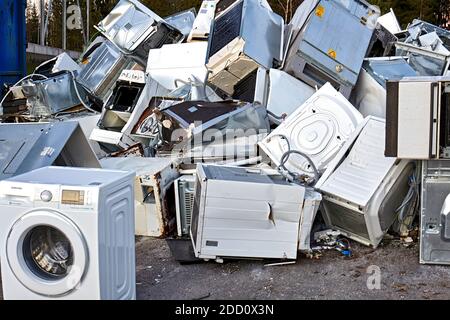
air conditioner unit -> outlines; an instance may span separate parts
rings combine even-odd
[[[267,69],[280,66],[283,55],[284,22],[282,18],[269,9],[262,1],[244,0],[238,0],[216,15],[210,37],[208,55],[209,59],[207,66],[210,73],[208,82],[220,91],[224,97],[240,98],[235,94],[242,95],[244,90],[241,86],[245,86],[247,90],[254,91],[255,75],[259,65]]]
[[[174,181],[175,194],[175,198],[177,225],[177,233],[179,237],[188,236],[190,232],[191,221],[194,199],[195,183],[195,179],[194,175],[184,175]]]
[[[256,169],[198,164],[197,169],[195,187],[195,194],[190,233],[196,257],[204,259],[215,259],[219,261],[224,257],[239,258],[267,258],[296,259],[297,254],[300,214],[304,198],[305,188],[299,185],[289,183],[281,176],[269,176]]]
[[[420,235],[420,263],[425,264],[450,264],[450,238],[449,215],[450,173],[450,160],[431,160],[422,162],[421,206]]]
[[[381,142],[385,133],[385,120],[369,116],[347,142],[333,161],[334,162],[314,187],[323,194],[323,216],[326,223],[329,227],[336,229],[346,236],[365,245],[370,245],[376,248],[382,240],[384,235],[391,226],[398,215],[397,210],[401,205],[409,189],[409,179],[413,173],[415,166],[413,162],[384,156],[384,146]]]
[[[291,30],[289,49],[283,70],[313,86],[321,86],[329,82],[344,95],[348,98],[354,85],[355,85],[375,27],[380,12],[378,7],[371,5],[363,0],[350,0],[346,1],[334,0],[313,0],[303,2],[297,10],[289,26]]]
[[[405,78],[401,80],[387,82],[386,148],[385,155],[402,159],[439,159],[450,158],[450,77],[416,77],[414,78]]]

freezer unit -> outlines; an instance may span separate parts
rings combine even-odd
[[[346,236],[365,245],[377,247],[390,227],[398,216],[398,209],[401,205],[409,189],[409,179],[413,174],[415,167],[414,162],[384,156],[384,147],[381,142],[385,134],[385,120],[369,116],[348,141],[337,156],[333,165],[334,169],[324,173],[315,187],[323,194],[323,216],[327,226],[340,231]]]
[[[198,164],[196,177],[194,202],[191,223],[191,237],[196,257],[204,259],[220,259],[225,257],[238,258],[264,258],[295,259],[297,255],[298,238],[300,214],[303,203],[305,191],[304,187],[286,182],[281,176],[268,176],[259,170],[244,168]]]

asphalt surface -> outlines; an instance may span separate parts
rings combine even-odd
[[[408,247],[396,240],[385,243],[376,250],[358,245],[352,241],[353,256],[348,258],[335,251],[327,251],[318,259],[311,259],[301,256],[295,264],[282,266],[265,266],[265,261],[229,260],[222,264],[211,262],[183,265],[175,261],[165,240],[146,238],[136,238],[137,264],[137,299],[186,299],[190,300],[203,299],[391,299],[450,299],[450,267],[421,265],[418,261],[418,243]],[[376,278],[379,270],[380,277]],[[367,286],[368,281],[372,290]],[[377,290],[377,283],[381,284]]]

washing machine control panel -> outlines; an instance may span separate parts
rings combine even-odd
[[[65,208],[85,210],[95,210],[97,204],[94,200],[99,192],[97,188],[93,187],[67,186],[57,185],[43,185],[36,184],[32,185],[25,183],[11,183],[0,185],[0,205],[30,206],[41,206],[57,208]]]
[[[60,207],[70,207],[71,209],[90,210],[95,209],[96,204],[93,203],[92,199],[95,198],[95,193],[99,191],[94,188],[69,186],[61,186],[60,193]]]
[[[85,191],[81,190],[72,190],[62,189],[61,196],[61,204],[76,205],[84,205],[85,203]]]
[[[91,190],[91,188],[80,187],[74,186],[51,186],[49,185],[45,186],[43,185],[36,188],[34,198],[34,203],[40,203],[46,206],[63,208],[78,209],[82,210],[93,209],[95,206],[92,205],[92,197],[95,190]]]

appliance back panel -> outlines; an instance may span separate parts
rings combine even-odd
[[[232,103],[220,102],[216,103],[196,101],[190,101],[177,104],[166,109],[167,110],[172,112],[182,119],[188,123],[193,123],[196,121],[201,121],[204,123],[233,111],[237,110],[240,106],[236,103]]]
[[[414,164],[410,163],[396,180],[394,184],[391,189],[391,192],[387,194],[384,200],[380,206],[379,213],[379,219],[381,228],[384,232],[389,229],[397,216],[393,214],[402,203],[409,189],[409,184],[405,183],[409,178],[412,174],[414,169]]]
[[[176,29],[160,21],[154,24],[157,30],[147,41],[143,42],[141,46],[137,50],[137,55],[145,61],[148,55],[148,53],[151,49],[160,48],[166,44],[172,44],[180,42],[183,38],[183,34]]]
[[[336,214],[328,215],[331,223],[330,226],[336,227],[342,230],[342,231],[349,232],[348,230],[354,230],[350,233],[356,234],[366,239],[370,239],[366,225],[364,214],[356,212],[348,208],[343,207],[336,204],[330,201],[325,201],[324,204],[327,212],[333,212]]]
[[[221,16],[215,21],[212,34],[210,50],[209,51],[209,57],[211,57],[226,45],[234,39],[240,35],[244,2],[242,0],[240,3]]]
[[[235,85],[233,99],[244,101],[251,103],[254,101],[256,84],[257,72],[257,70],[256,70],[250,74],[243,79],[238,83]]]

